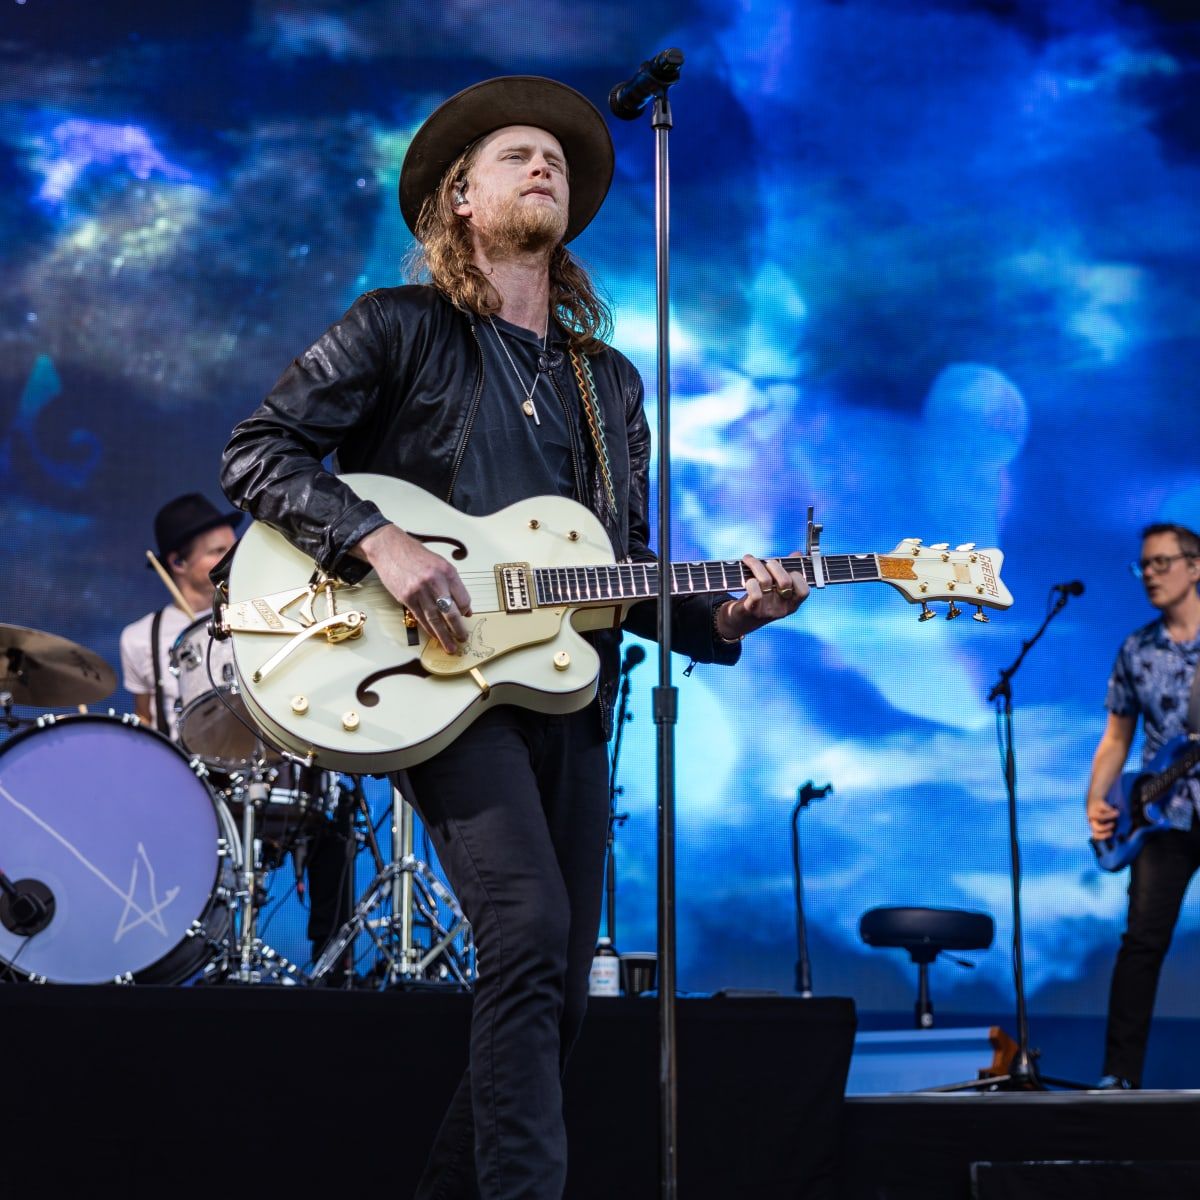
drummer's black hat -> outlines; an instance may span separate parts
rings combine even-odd
[[[202,533],[222,525],[228,525],[236,529],[245,515],[238,511],[222,512],[200,493],[190,493],[178,497],[165,504],[155,516],[154,527],[158,557],[165,567],[169,555],[187,544]]]

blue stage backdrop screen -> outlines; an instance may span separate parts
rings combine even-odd
[[[410,239],[395,202],[400,161],[420,121],[451,92],[493,74],[548,74],[581,89],[606,112],[608,90],[657,50],[678,45],[687,58],[671,104],[672,541],[677,559],[784,553],[802,547],[810,504],[827,553],[891,551],[903,538],[1000,548],[1013,607],[990,618],[917,621],[918,608],[886,584],[825,588],[793,619],[747,640],[740,666],[678,672],[677,772],[679,981],[682,989],[793,988],[797,946],[791,816],[803,783],[833,786],[796,821],[814,988],[880,1011],[911,1005],[916,972],[901,952],[866,948],[857,935],[862,912],[886,904],[965,907],[994,915],[997,939],[972,971],[935,967],[939,1011],[1006,1013],[1012,1001],[1009,817],[991,687],[1043,625],[1057,582],[1083,583],[1012,677],[1026,983],[1035,1012],[1102,1012],[1125,901],[1125,878],[1096,869],[1082,806],[1110,668],[1122,636],[1154,616],[1127,567],[1148,521],[1200,522],[1197,381],[1200,322],[1197,26],[1177,6],[1103,0],[841,0],[684,0],[417,4],[407,1],[105,4],[5,0],[0,26],[0,455],[3,621],[73,638],[116,665],[120,627],[167,598],[145,561],[155,509],[184,490],[218,498],[218,458],[232,425],[254,408],[285,366],[365,289],[401,282]],[[575,245],[615,308],[615,342],[643,371],[652,426],[657,422],[654,240],[655,144],[649,120],[611,122],[618,168],[605,209]],[[652,949],[655,939],[655,647],[632,680],[618,762],[617,939],[622,950]],[[1189,903],[1164,975],[1159,1012],[1188,1012],[1200,959],[1200,913]]]

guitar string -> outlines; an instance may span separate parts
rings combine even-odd
[[[467,571],[459,575],[467,589],[473,611],[501,611],[499,591],[493,571]],[[690,594],[711,594],[726,590],[743,590],[749,576],[743,571],[741,584],[724,582],[714,587],[694,588],[690,586],[690,571],[685,571],[688,566],[704,569],[705,563],[676,563],[675,577],[685,573],[689,575],[689,585],[685,590]],[[622,567],[632,574],[640,566],[657,575],[657,563],[619,564],[563,565],[554,567],[534,568],[539,571],[567,571],[580,569],[592,572]],[[391,596],[377,579],[358,585],[369,598]],[[840,579],[830,573],[829,582],[854,582],[853,563],[847,562],[851,573]],[[733,560],[709,560],[709,566],[716,562],[726,569],[743,567],[741,563]],[[612,599],[631,599],[642,595],[640,588],[630,593]],[[584,598],[602,600],[609,597],[598,595]],[[631,580],[630,583],[648,584],[649,580]],[[784,562],[806,562],[802,559],[783,559]],[[878,581],[877,574],[862,581]],[[864,556],[828,556],[850,559]],[[562,581],[569,585],[572,581],[568,578]]]
[[[658,566],[656,562],[640,563],[603,563],[547,565],[533,568],[535,572],[579,570],[593,572],[615,571],[633,573],[645,568],[652,576],[657,575]],[[697,560],[690,562],[678,562],[673,565],[672,577],[677,578],[694,573],[699,575],[718,566],[725,570],[742,570],[742,583],[749,578],[747,570],[739,560]],[[869,559],[875,556],[821,556],[828,573],[846,574],[846,578],[852,579],[855,567],[879,570]],[[465,582],[472,581],[479,585],[495,583],[494,570],[460,571],[460,578]],[[782,558],[783,564],[794,564],[798,567],[809,565],[809,560],[802,558]],[[359,587],[383,587],[376,579]],[[871,576],[864,581],[874,581],[878,576]],[[722,590],[723,585],[712,590]]]

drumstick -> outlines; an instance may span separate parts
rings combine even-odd
[[[196,615],[173,581],[162,566],[156,555],[148,549],[146,553],[147,558],[164,584],[172,595],[177,605],[183,610],[190,620],[196,620]]]

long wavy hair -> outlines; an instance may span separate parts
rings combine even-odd
[[[478,151],[478,141],[467,148],[444,174],[438,186],[423,202],[418,218],[416,231],[418,243],[408,257],[408,275],[413,280],[428,281],[459,308],[483,316],[498,314],[502,299],[492,283],[473,261],[473,249],[467,222],[455,214],[452,196],[458,184],[465,179]],[[585,354],[599,354],[612,332],[612,315],[580,261],[560,241],[550,253],[548,263],[552,312],[568,335],[571,346]]]

